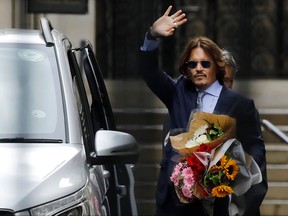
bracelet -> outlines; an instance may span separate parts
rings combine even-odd
[[[147,39],[150,40],[156,40],[159,38],[157,37],[156,37],[151,34],[151,28],[152,28],[151,26],[147,32]]]

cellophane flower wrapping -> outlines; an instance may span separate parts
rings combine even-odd
[[[233,193],[237,195],[242,195],[254,184],[260,183],[262,180],[261,172],[257,164],[252,157],[245,153],[240,142],[235,139],[236,124],[236,120],[226,115],[220,115],[201,112],[196,112],[193,117],[190,123],[188,132],[182,133],[175,136],[170,136],[172,147],[181,154],[181,156],[175,166],[170,179],[174,185],[177,196],[182,203],[189,203],[197,199],[213,200],[215,198],[221,198],[229,195]],[[208,138],[204,139],[207,134]],[[210,133],[213,135],[208,135]]]

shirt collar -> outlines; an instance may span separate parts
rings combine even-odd
[[[205,90],[205,92],[213,96],[218,97],[219,97],[220,94],[223,86],[220,84],[218,80],[216,80],[210,87]]]

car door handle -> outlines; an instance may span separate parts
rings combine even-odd
[[[103,170],[102,175],[104,179],[109,179],[110,177],[110,172],[107,170]]]

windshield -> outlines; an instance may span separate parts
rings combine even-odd
[[[45,47],[45,45],[9,44],[2,44],[0,47],[0,138],[7,138],[42,139],[54,139],[63,140],[65,136],[64,133],[63,112],[60,87],[59,83],[58,70],[55,58],[54,49],[50,47]]]

